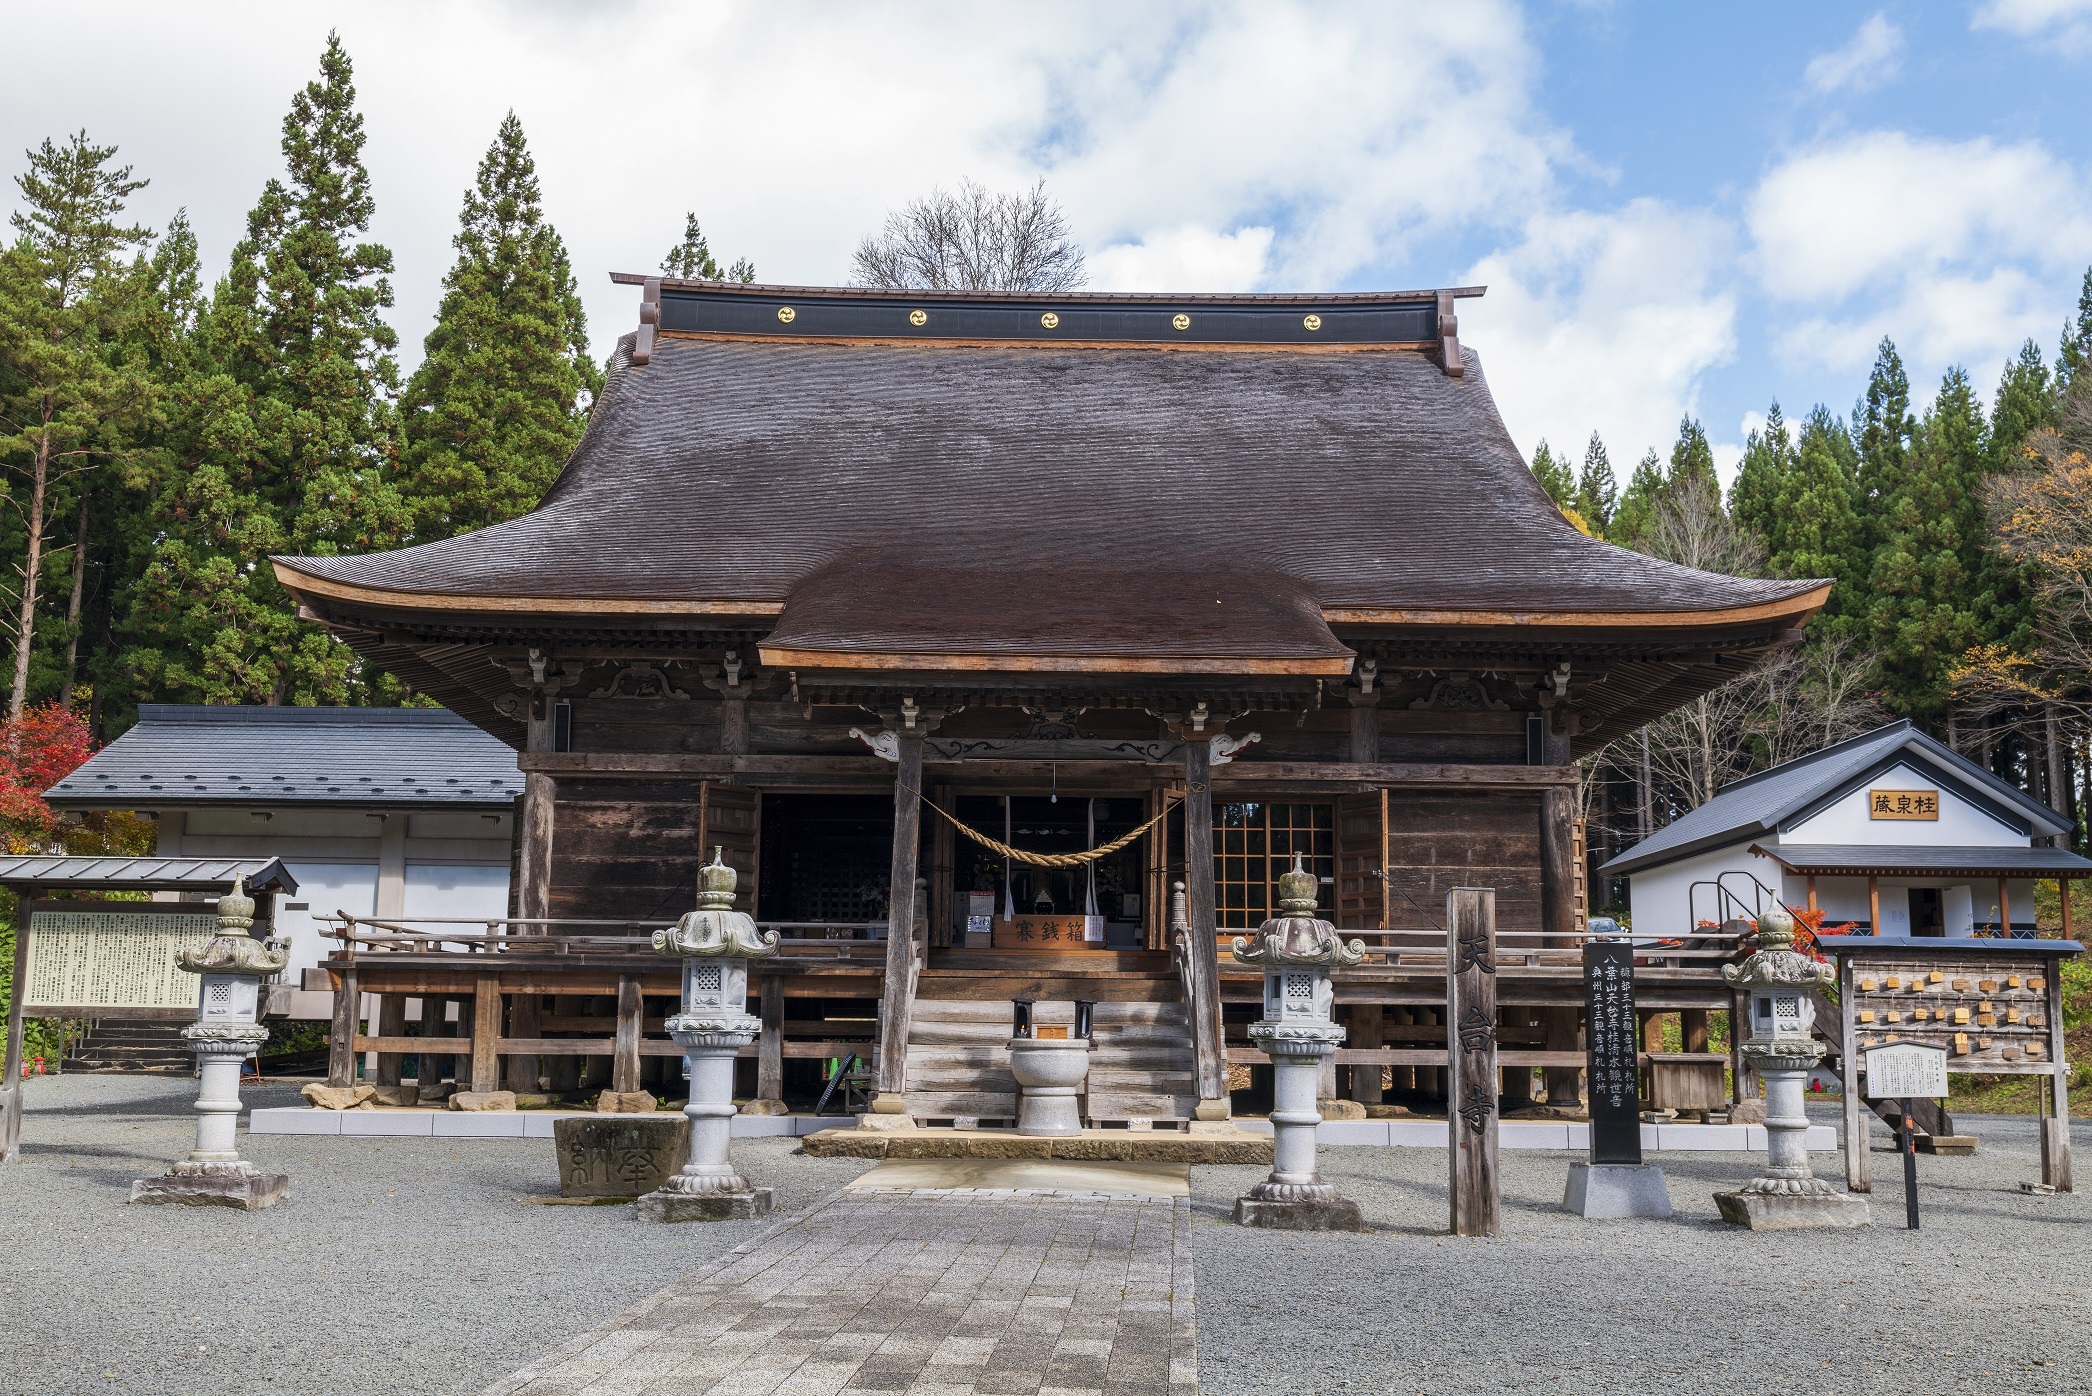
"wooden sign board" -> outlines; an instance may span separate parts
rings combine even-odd
[[[1022,915],[1012,918],[995,918],[992,928],[992,946],[996,949],[1057,953],[1105,949],[1103,917],[1089,917],[1079,914],[1061,915]]]
[[[1944,1099],[1949,1095],[1947,1051],[1938,1045],[1915,1042],[1899,1042],[1866,1049],[1864,1057],[1868,1097],[1879,1099]]]
[[[1496,1029],[1497,1004],[1495,899],[1493,889],[1455,888],[1448,897],[1448,1112],[1451,1233],[1462,1236],[1496,1236],[1501,1234],[1498,1103],[1500,1083]]]
[[[1915,789],[1907,790],[1876,788],[1868,791],[1868,809],[1871,820],[1904,820],[1937,821],[1939,817],[1939,794],[1935,789]]]

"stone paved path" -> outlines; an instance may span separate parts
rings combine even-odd
[[[1197,1375],[1188,1200],[1043,1191],[855,1189],[835,1194],[601,1327],[489,1388],[488,1396],[815,1396],[861,1391],[905,1392],[917,1396],[1006,1393],[1010,1396],[1196,1396]]]

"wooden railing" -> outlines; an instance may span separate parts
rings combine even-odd
[[[1742,935],[1707,929],[1682,938],[1623,935],[1636,946],[1636,964],[1643,967],[1714,971],[1718,965],[1737,959]],[[1343,940],[1361,939],[1367,946],[1366,966],[1400,967],[1442,965],[1446,956],[1446,934],[1438,929],[1340,929]],[[1505,968],[1560,968],[1582,965],[1582,946],[1592,937],[1582,934],[1559,936],[1539,931],[1503,930],[1497,931],[1497,962]],[[1250,935],[1249,929],[1223,928],[1218,931],[1223,968],[1229,964],[1228,951],[1232,937]]]
[[[346,950],[413,953],[505,953],[512,950],[557,955],[651,951],[651,936],[666,923],[659,920],[562,918],[422,918],[381,919],[338,913],[320,918],[327,936],[342,941]],[[759,929],[777,932],[782,950],[823,947],[850,941],[884,941],[885,921],[758,921]],[[477,927],[468,931],[451,927]]]

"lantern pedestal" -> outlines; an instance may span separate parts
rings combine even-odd
[[[1347,1034],[1333,1019],[1332,971],[1362,963],[1366,952],[1362,941],[1343,942],[1331,923],[1315,916],[1318,880],[1304,869],[1302,855],[1296,852],[1292,869],[1277,880],[1279,915],[1263,922],[1253,937],[1235,937],[1230,948],[1235,961],[1264,969],[1264,1014],[1248,1033],[1274,1064],[1274,1107],[1269,1115],[1274,1135],[1273,1173],[1237,1201],[1233,1219],[1239,1224],[1274,1229],[1357,1232],[1364,1228],[1360,1207],[1321,1180],[1316,1165],[1317,1130],[1322,1118],[1317,1099],[1322,1062],[1335,1054]]]
[[[713,861],[700,871],[699,908],[652,936],[656,952],[683,960],[682,1011],[666,1022],[667,1033],[683,1050],[689,1069],[689,1098],[684,1111],[689,1123],[688,1164],[634,1204],[638,1219],[663,1223],[744,1219],[765,1216],[772,1208],[772,1190],[752,1187],[730,1162],[730,1128],[737,1111],[733,1098],[736,1056],[760,1033],[761,1019],[747,1013],[749,959],[776,954],[777,934],[761,932],[748,914],[733,909],[737,876],[716,846]]]
[[[1869,1224],[1868,1202],[1812,1175],[1806,1144],[1805,1082],[1826,1051],[1811,1035],[1815,1014],[1811,992],[1832,982],[1833,970],[1793,950],[1793,918],[1777,904],[1758,918],[1760,948],[1739,965],[1724,966],[1724,980],[1749,992],[1751,1036],[1740,1048],[1746,1063],[1766,1081],[1767,1167],[1762,1175],[1734,1191],[1713,1194],[1724,1221],[1756,1230],[1859,1227]]]
[[[268,1039],[268,1029],[258,1024],[198,1024],[183,1031],[199,1057],[201,1069],[196,1147],[160,1177],[134,1181],[129,1201],[142,1203],[232,1207],[244,1210],[262,1210],[289,1195],[288,1175],[263,1171],[238,1156],[236,1132],[241,1103],[237,1092],[242,1061]]]
[[[1822,1045],[1812,1042],[1785,1044],[1777,1053],[1747,1044],[1743,1049],[1747,1060],[1766,1082],[1768,1154],[1766,1173],[1733,1192],[1717,1193],[1713,1197],[1724,1220],[1754,1230],[1821,1228],[1854,1228],[1870,1224],[1869,1206],[1865,1198],[1840,1190],[1827,1180],[1814,1177],[1806,1149],[1805,1087],[1810,1069],[1823,1055]]]
[[[1644,1217],[1667,1218],[1673,1215],[1667,1182],[1660,1166],[1645,1164],[1596,1164],[1580,1162],[1571,1164],[1563,1201],[1563,1209],[1594,1221]]]
[[[636,1200],[635,1209],[639,1219],[664,1223],[745,1219],[767,1215],[772,1207],[772,1189],[753,1187],[734,1167],[729,1158],[731,1119],[738,1113],[732,1099],[734,1065],[739,1049],[753,1041],[761,1025],[754,1018],[697,1020],[681,1014],[666,1024],[671,1037],[682,1046],[690,1066],[690,1097],[684,1112],[690,1123],[690,1161],[656,1190]]]

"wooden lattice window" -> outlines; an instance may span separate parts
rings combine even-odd
[[[1274,913],[1275,884],[1279,876],[1290,869],[1294,851],[1306,854],[1305,866],[1318,877],[1318,904],[1325,911],[1333,906],[1334,844],[1334,807],[1329,803],[1258,802],[1217,805],[1214,830],[1216,918],[1218,928],[1251,929]]]

